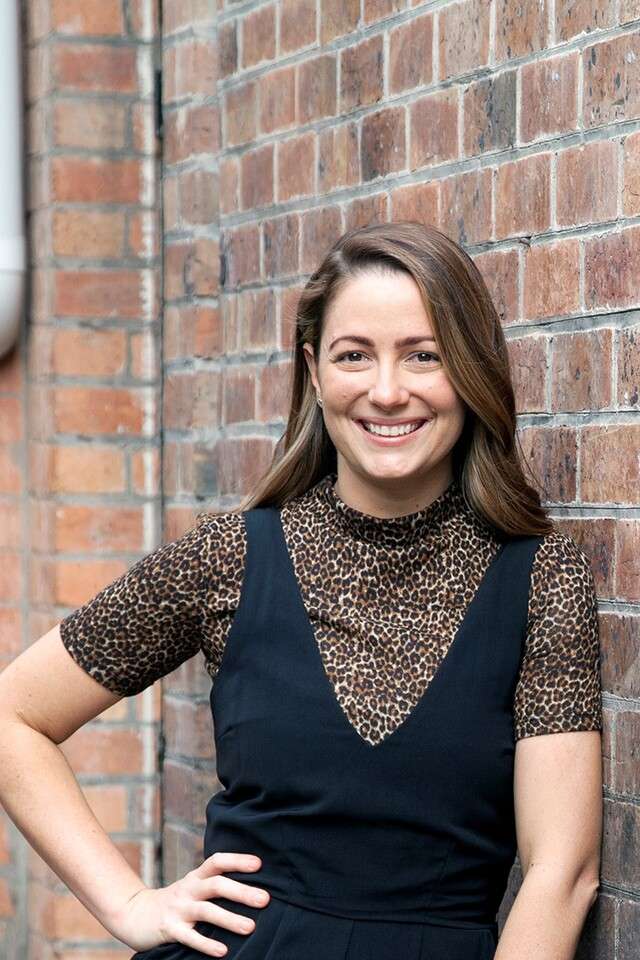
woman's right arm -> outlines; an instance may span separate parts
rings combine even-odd
[[[72,658],[61,642],[57,625],[14,659],[0,674],[0,801],[10,817],[37,852],[99,921],[115,936],[114,921],[128,900],[146,886],[108,836],[91,810],[64,754],[59,745],[78,729],[122,698],[104,687],[85,672]]]

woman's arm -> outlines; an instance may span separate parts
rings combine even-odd
[[[126,902],[145,886],[106,833],[91,810],[65,756],[58,746],[81,726],[121,699],[87,674],[72,658],[62,643],[57,625],[34,643],[8,665],[0,675],[0,801],[11,818],[33,847],[78,898],[109,932],[117,936],[113,923]]]
[[[519,859],[522,867],[523,880],[500,937],[494,960],[573,960],[585,919],[598,895],[602,829],[602,771],[601,734],[596,729],[525,737],[517,741],[515,753],[514,792]]]

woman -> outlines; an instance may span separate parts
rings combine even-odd
[[[601,703],[596,598],[588,559],[571,539],[557,530],[524,477],[516,447],[514,398],[502,328],[480,273],[463,249],[433,227],[405,221],[359,228],[340,237],[308,282],[298,303],[291,410],[270,471],[237,510],[200,514],[195,529],[148,555],[17,658],[0,677],[4,716],[1,801],[39,853],[113,934],[136,950],[135,960],[177,960],[222,955],[246,960],[481,960],[570,960],[598,886],[601,827]],[[137,693],[202,649],[209,672],[219,790],[208,803],[203,863],[167,888],[149,889],[124,861],[92,815],[56,744],[119,698]],[[498,943],[496,913],[517,851],[524,878]]]

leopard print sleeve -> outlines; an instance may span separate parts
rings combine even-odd
[[[195,526],[178,539],[163,545],[138,561],[121,576],[60,622],[61,640],[70,654],[83,669],[109,690],[122,696],[137,694],[202,650],[209,673],[221,658],[223,644],[239,599],[244,565],[244,522],[241,514],[240,513],[199,514]]]
[[[522,661],[514,699],[514,739],[541,734],[585,730],[602,730],[600,655],[597,600],[590,560],[571,538],[556,529],[544,537],[536,552],[532,566],[527,631]]]

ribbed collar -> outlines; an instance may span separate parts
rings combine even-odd
[[[329,473],[316,484],[315,491],[321,503],[327,507],[336,521],[348,534],[359,539],[388,546],[399,547],[414,542],[416,538],[432,537],[441,534],[445,525],[450,521],[463,514],[468,515],[469,511],[458,481],[454,479],[444,491],[426,507],[418,511],[398,517],[382,518],[364,513],[346,504],[335,491],[337,473]]]

